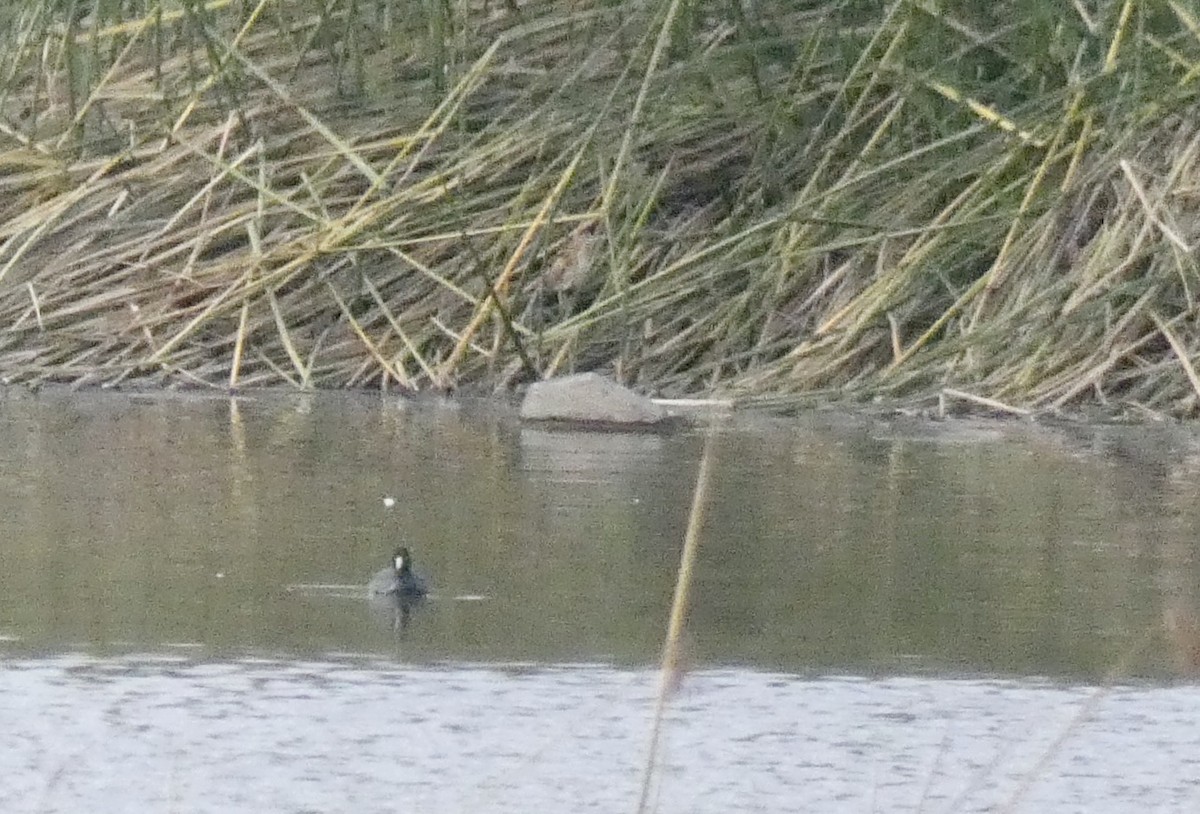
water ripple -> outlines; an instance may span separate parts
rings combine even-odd
[[[415,667],[375,659],[194,661],[177,655],[110,658],[67,655],[45,658],[10,658],[0,663],[0,720],[5,721],[7,748],[0,750],[0,810],[8,812],[175,810],[194,812],[465,810],[489,812],[632,810],[637,796],[657,678],[652,672],[595,665],[447,665]],[[1192,810],[1200,796],[1200,736],[1193,724],[1200,691],[1194,687],[1117,687],[1093,703],[1094,688],[1034,682],[927,678],[799,677],[739,669],[706,670],[690,675],[669,718],[657,811],[983,811],[1002,806],[1037,773],[1020,811]],[[1051,748],[1061,733],[1075,726],[1064,746]]]

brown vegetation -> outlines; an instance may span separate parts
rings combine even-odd
[[[890,5],[586,1],[436,3],[213,0],[159,6],[144,0],[88,4],[30,0],[9,11],[0,58],[0,374],[6,382],[394,388],[501,387],[566,370],[599,369],[664,396],[719,392],[778,407],[818,398],[928,399],[944,390],[1037,411],[1103,405],[1189,416],[1199,403],[1196,246],[1200,243],[1200,24],[1185,4],[1073,3],[896,3]]]

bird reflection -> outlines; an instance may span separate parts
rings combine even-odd
[[[373,614],[381,623],[389,626],[394,635],[400,636],[405,632],[411,623],[415,613],[424,602],[424,597],[408,597],[396,594],[372,595],[370,602]]]

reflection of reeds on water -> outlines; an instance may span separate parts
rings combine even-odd
[[[708,434],[697,478],[674,594],[660,668],[660,681],[637,812],[648,811],[649,796],[656,768],[665,710],[671,698],[681,685],[685,669],[683,654],[684,631],[695,558],[706,506],[716,434],[715,425]]]
[[[1176,666],[1181,673],[1194,675],[1200,672],[1200,624],[1193,610],[1179,603],[1168,605],[1163,614],[1163,626],[1175,658]]]

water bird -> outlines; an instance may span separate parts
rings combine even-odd
[[[377,597],[389,597],[408,602],[422,599],[427,595],[428,589],[426,580],[412,569],[411,553],[407,547],[400,547],[395,550],[391,565],[380,570],[373,575],[368,584],[368,594]]]

